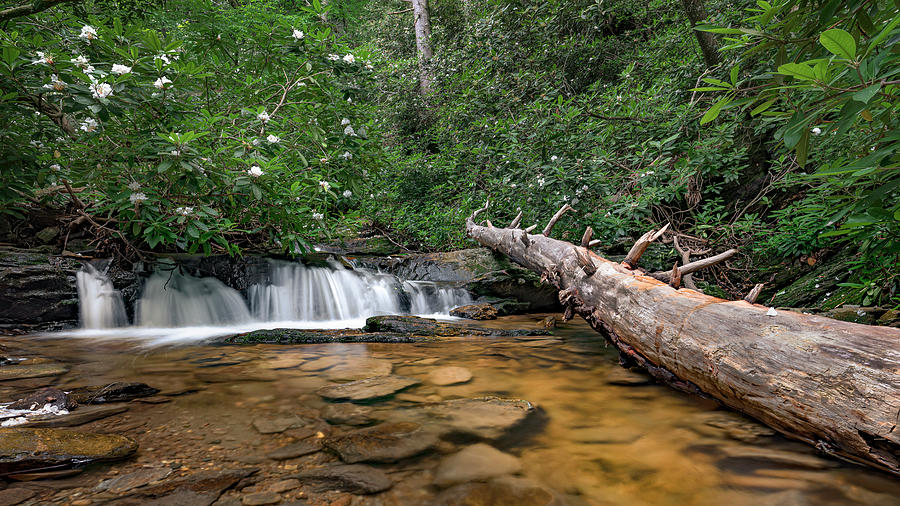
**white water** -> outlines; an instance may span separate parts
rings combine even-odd
[[[449,319],[449,309],[472,302],[470,295],[464,289],[443,287],[427,281],[402,281],[392,275],[361,269],[347,269],[333,261],[329,267],[309,267],[298,263],[272,261],[268,281],[249,286],[246,301],[240,293],[214,278],[191,276],[174,267],[156,272],[147,278],[135,307],[135,326],[129,327],[122,298],[105,276],[89,266],[78,274],[83,330],[56,333],[55,336],[135,340],[152,346],[193,342],[261,329],[283,328],[314,329],[362,328],[367,317],[382,314],[411,314]]]
[[[91,329],[102,329],[127,325],[127,315],[121,293],[113,287],[112,283],[105,275],[89,264],[85,264],[82,270],[76,273],[77,290],[79,297],[79,307],[81,327]]]

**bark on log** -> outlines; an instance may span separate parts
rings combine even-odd
[[[615,345],[624,359],[645,368],[652,376],[678,389],[714,397],[727,406],[758,419],[786,435],[808,443],[827,454],[900,474],[900,329],[868,326],[786,311],[767,316],[767,307],[742,301],[728,301],[686,289],[677,290],[660,281],[565,242],[540,235],[527,235],[527,246],[517,235],[524,231],[481,227],[469,218],[466,233],[481,244],[508,256],[514,261],[534,271],[561,290],[559,299]],[[584,272],[582,254],[586,254],[596,270],[590,277]]]

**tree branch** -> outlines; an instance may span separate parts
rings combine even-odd
[[[50,8],[56,5],[67,2],[77,1],[79,0],[36,0],[31,2],[7,8],[3,10],[0,10],[0,22],[8,20],[13,18],[31,15]]]

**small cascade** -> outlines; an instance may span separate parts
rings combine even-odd
[[[419,315],[436,314],[447,314],[452,309],[456,307],[471,304],[473,299],[465,289],[442,287],[433,282],[421,281],[404,281],[403,285],[404,291],[409,295],[410,303],[410,313]]]
[[[199,278],[181,273],[178,269],[157,271],[146,280],[135,313],[136,324],[145,327],[176,327],[222,325],[233,325],[252,321],[247,305],[239,292],[227,286],[217,279],[210,277]]]
[[[79,306],[81,326],[88,329],[101,329],[118,327],[127,325],[128,321],[123,298],[120,292],[114,288],[112,283],[105,274],[100,272],[90,264],[84,264],[83,269],[76,273],[77,290],[79,297]]]

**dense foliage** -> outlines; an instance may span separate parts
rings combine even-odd
[[[900,178],[898,172],[897,84],[900,13],[895,0],[840,0],[706,1],[710,17],[701,28],[718,36],[721,64],[708,66],[680,2],[607,0],[431,0],[433,59],[428,67],[434,78],[432,93],[421,95],[412,18],[407,2],[250,0],[216,3],[209,0],[174,0],[160,3],[119,2],[115,11],[91,1],[70,3],[1,24],[0,109],[7,120],[0,125],[0,212],[19,217],[28,206],[57,207],[138,250],[228,251],[276,247],[292,253],[371,221],[399,241],[424,249],[464,247],[463,218],[490,198],[494,222],[509,220],[522,208],[526,224],[545,220],[566,202],[580,215],[562,219],[557,234],[573,240],[590,224],[607,253],[620,253],[641,233],[666,222],[693,251],[740,246],[743,255],[729,269],[707,275],[708,291],[719,286],[736,295],[755,282],[769,281],[787,265],[810,265],[843,249],[842,287],[821,297],[818,303],[889,303],[900,292]],[[677,255],[670,249],[663,255],[668,267]]]

